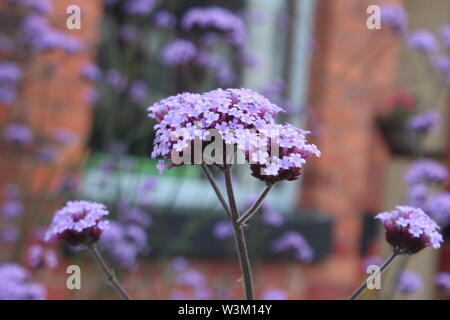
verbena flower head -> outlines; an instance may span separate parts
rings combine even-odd
[[[89,245],[98,241],[102,232],[106,229],[108,222],[102,219],[109,213],[104,205],[98,203],[86,201],[69,201],[64,207],[56,212],[54,216],[51,224],[45,235],[45,241],[48,241],[54,237],[65,240],[70,244],[75,246],[82,244]]]
[[[58,263],[58,259],[54,250],[46,247],[40,244],[34,244],[28,249],[27,254],[27,258],[28,264],[31,268],[36,269],[36,268],[45,267],[52,268],[56,267]]]
[[[85,79],[89,81],[94,81],[98,80],[101,76],[101,71],[99,67],[95,64],[93,63],[88,63],[83,66],[81,70],[81,76]]]
[[[423,287],[423,282],[421,278],[418,274],[408,270],[403,270],[399,275],[397,279],[397,290],[403,294],[411,294],[419,290]]]
[[[18,264],[10,263],[0,264],[0,300],[41,300],[46,298],[46,289],[40,284],[29,281],[30,276],[29,272]]]
[[[187,11],[182,18],[181,25],[184,31],[191,32],[209,32],[213,31],[221,33],[225,36],[228,43],[234,46],[241,46],[244,44],[246,37],[245,26],[241,17],[226,9],[217,7],[210,7],[204,8],[196,7]]]
[[[395,211],[380,213],[375,218],[381,221],[386,230],[386,241],[392,246],[393,250],[400,254],[414,254],[429,246],[438,249],[443,241],[442,235],[437,231],[441,228],[421,209],[408,206],[397,206]]]
[[[131,82],[128,94],[129,94],[130,100],[134,103],[139,103],[141,102],[147,97],[148,93],[148,86],[145,81],[139,80],[135,80]]]
[[[181,39],[177,39],[170,42],[162,49],[161,54],[161,59],[164,64],[168,66],[176,66],[183,65],[188,63],[194,59],[197,53],[197,49],[193,43],[189,41]]]
[[[297,232],[292,231],[286,233],[273,243],[273,250],[276,252],[281,252],[289,250],[293,250],[295,254],[295,258],[300,261],[306,263],[310,263],[313,259],[314,254],[312,249],[306,240],[301,234]]]
[[[426,204],[426,210],[430,215],[437,223],[443,227],[447,226],[450,222],[450,193],[446,192],[441,192],[430,197]]]
[[[447,181],[449,175],[448,171],[446,167],[430,159],[422,159],[414,162],[407,171],[405,177],[406,182],[410,184],[417,184],[421,183],[428,184],[441,184]]]
[[[450,73],[450,57],[447,55],[437,55],[439,56],[432,57],[431,64],[432,67],[438,72],[443,75],[448,77]]]
[[[153,9],[155,4],[155,0],[126,0],[124,4],[124,12],[128,15],[133,15],[144,16],[150,13],[152,9]]]
[[[444,45],[446,48],[450,48],[450,25],[446,25],[442,27],[440,31],[441,40]]]
[[[407,204],[413,207],[424,208],[429,197],[430,192],[428,187],[420,183],[416,184],[414,184],[409,187],[407,191]]]
[[[233,234],[233,230],[231,225],[229,221],[227,220],[221,220],[216,223],[213,227],[213,233],[216,238],[220,240],[223,240],[232,236]]]
[[[436,284],[443,289],[446,294],[450,294],[450,273],[446,272],[441,272],[436,275]]]
[[[18,123],[14,123],[8,125],[4,128],[3,135],[6,140],[15,143],[25,146],[26,145],[30,145],[33,141],[33,133],[29,127],[27,125]]]
[[[435,111],[425,111],[425,112],[418,114],[414,116],[408,120],[408,126],[411,130],[421,132],[427,132],[435,130],[439,123],[441,119],[441,117],[439,113]]]
[[[153,21],[153,25],[157,28],[174,28],[176,24],[177,19],[176,19],[175,15],[168,11],[164,10],[159,10],[154,14]]]
[[[437,41],[434,35],[430,31],[426,30],[417,30],[413,32],[408,36],[408,44],[411,49],[419,51],[426,53],[433,53],[437,51],[438,47]]]
[[[294,180],[300,175],[302,166],[311,155],[321,155],[314,145],[306,143],[306,137],[307,132],[289,125],[281,125],[275,124],[274,119],[277,114],[283,110],[259,94],[247,89],[218,89],[213,91],[200,94],[185,93],[170,97],[154,104],[148,108],[149,116],[157,120],[155,127],[156,135],[152,157],[160,157],[170,162],[166,167],[184,164],[172,162],[173,152],[187,154],[191,164],[201,162],[205,159],[197,159],[190,149],[194,142],[199,141],[203,150],[211,141],[210,132],[218,133],[218,137],[226,146],[234,146],[239,152],[243,153],[245,158],[251,165],[252,175],[268,183],[272,183],[281,180]],[[210,164],[224,164],[223,157]]]
[[[381,12],[381,21],[383,25],[387,25],[393,29],[395,33],[402,33],[407,29],[408,16],[405,10],[401,5],[397,4],[389,3],[391,4],[384,4],[380,6]]]
[[[22,73],[19,67],[15,63],[11,62],[1,62],[0,65],[0,84],[11,83],[15,83],[19,81],[22,77]]]

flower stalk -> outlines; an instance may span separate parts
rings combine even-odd
[[[124,300],[131,300],[130,296],[118,281],[114,274],[109,268],[98,250],[97,246],[94,244],[92,245],[87,245],[87,247],[102,271],[105,275],[106,276],[109,283]]]
[[[379,273],[380,277],[383,272],[383,271],[389,267],[393,261],[399,254],[399,250],[394,250],[390,257],[385,261],[381,267]],[[360,286],[351,296],[348,300],[354,300],[360,296],[367,288],[367,278]],[[374,275],[369,276],[373,278]]]

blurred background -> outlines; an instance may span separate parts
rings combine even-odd
[[[115,297],[86,252],[57,243],[44,243],[43,234],[54,212],[68,200],[83,199],[105,203],[110,210],[111,228],[101,236],[100,248],[132,296],[141,299],[241,299],[240,269],[235,260],[232,230],[213,192],[198,166],[182,166],[159,173],[151,156],[154,121],[147,117],[146,107],[161,99],[180,92],[203,92],[217,88],[244,87],[257,91],[286,110],[281,119],[311,131],[310,139],[320,148],[323,157],[310,160],[300,181],[282,183],[274,188],[255,222],[246,230],[259,299],[345,299],[366,275],[366,266],[386,257],[389,252],[374,214],[408,202],[408,187],[403,176],[413,162],[426,156],[448,168],[448,87],[450,71],[450,2],[443,0],[423,1],[309,0],[0,0],[0,263],[15,263],[27,270],[30,282],[41,285],[41,299],[103,299]],[[399,259],[385,276],[381,292],[369,292],[362,298],[446,299],[450,291],[450,247],[446,243],[439,251],[427,249],[409,259]],[[235,170],[237,200],[244,210],[264,187],[242,166]],[[405,125],[415,116],[431,111],[440,124],[429,131]],[[82,273],[82,290],[66,289],[67,265],[80,265]],[[382,28],[368,28],[368,5],[381,6]],[[402,271],[410,271],[408,291],[399,285]],[[447,234],[449,219],[442,222],[443,233]]]

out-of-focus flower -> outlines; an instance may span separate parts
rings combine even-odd
[[[130,100],[134,103],[139,103],[141,102],[147,97],[148,93],[148,86],[144,81],[140,80],[135,80],[131,82],[129,92]]]
[[[427,132],[432,131],[436,129],[441,119],[441,117],[439,113],[435,111],[426,111],[421,113],[414,116],[408,120],[408,126],[411,130],[421,132]]]
[[[302,262],[306,263],[310,263],[313,258],[313,251],[312,249],[306,240],[301,234],[297,232],[292,231],[286,233],[273,243],[273,248],[275,252],[280,252],[290,250],[294,250],[296,259]]]
[[[429,190],[425,185],[418,183],[419,184],[414,184],[409,187],[407,193],[407,204],[413,207],[416,207],[424,209],[426,204],[426,202],[429,196]]]
[[[88,88],[88,89],[84,94],[84,100],[87,104],[92,105],[93,105],[98,101],[99,95],[96,89],[92,88]]]
[[[428,215],[424,213],[422,209],[406,206],[397,206],[395,211],[379,213],[375,218],[380,220],[385,228],[386,232],[386,241],[392,246],[393,250],[399,254],[414,254],[429,246],[438,249],[443,241],[442,235],[438,231],[440,228]]]
[[[111,69],[106,72],[105,77],[106,82],[114,88],[120,91],[125,89],[125,88],[127,84],[127,80],[123,74],[119,71],[114,69]]]
[[[45,162],[50,162],[55,160],[57,155],[57,150],[54,146],[50,145],[45,145],[39,148],[37,156],[40,161]]]
[[[41,300],[46,298],[46,289],[40,284],[29,281],[30,276],[28,271],[19,265],[12,263],[7,263],[0,265],[0,300]]]
[[[188,261],[183,257],[175,257],[170,261],[169,266],[172,271],[173,272],[178,273],[184,271],[188,269],[189,265]]]
[[[440,31],[440,34],[442,42],[446,48],[450,48],[450,25],[446,25],[442,27]]]
[[[181,65],[187,64],[194,59],[197,53],[197,49],[193,43],[189,41],[181,39],[176,39],[167,44],[161,51],[161,59],[164,64],[171,67]]]
[[[176,279],[176,283],[180,285],[189,287],[196,288],[204,287],[206,282],[205,276],[199,271],[194,269],[187,269],[177,274]]]
[[[208,32],[215,31],[224,34],[226,40],[230,45],[237,46],[241,46],[245,43],[246,35],[245,26],[241,17],[226,9],[217,7],[205,7],[207,8],[194,7],[186,12],[182,18],[181,25],[184,31],[189,32],[197,32],[195,31]]]
[[[441,55],[433,57],[432,56],[431,65],[432,67],[438,72],[445,76],[449,76],[450,72],[450,57],[446,55]]]
[[[447,226],[450,222],[450,193],[446,192],[441,192],[430,197],[426,204],[426,210],[430,215],[437,223],[443,227]]]
[[[16,83],[21,80],[22,76],[22,73],[18,65],[12,62],[1,62],[0,65],[0,84],[7,83]]]
[[[436,275],[436,279],[435,280],[437,285],[443,289],[446,294],[450,294],[450,273],[446,272],[441,272]]]
[[[280,227],[284,223],[284,219],[282,215],[282,214],[277,211],[273,210],[264,210],[263,214],[262,215],[262,220],[264,224],[276,227]]]
[[[7,243],[7,244],[11,243],[15,243],[17,241],[19,234],[19,233],[16,227],[11,225],[9,226],[0,226],[0,243]]]
[[[7,219],[13,219],[19,217],[23,214],[24,210],[24,206],[23,205],[20,201],[16,200],[7,200],[2,204],[1,211],[2,215]]]
[[[132,25],[123,25],[120,29],[119,34],[119,38],[123,41],[128,42],[132,42],[137,40],[138,39],[140,30],[134,26]]]
[[[437,41],[434,35],[430,31],[426,30],[417,30],[410,33],[408,37],[408,44],[411,49],[419,51],[426,53],[433,53],[438,50],[438,46]]]
[[[399,275],[397,281],[397,290],[403,294],[411,294],[421,289],[423,285],[423,282],[421,278],[418,274],[408,270],[403,270]]]
[[[414,162],[409,168],[406,173],[405,178],[406,182],[411,185],[423,183],[428,184],[441,184],[445,182],[448,178],[449,173],[446,167],[430,159],[422,159]]]
[[[31,268],[35,268],[44,267],[52,268],[57,267],[58,261],[55,251],[40,244],[35,244],[30,246],[27,252],[27,256],[28,264]]]
[[[64,207],[56,212],[45,236],[45,241],[48,241],[54,237],[67,241],[69,244],[74,246],[82,244],[89,245],[95,243],[99,240],[101,234],[108,227],[108,222],[102,219],[109,213],[104,205],[98,203],[86,201],[69,201]]]
[[[363,259],[362,266],[362,270],[365,274],[367,271],[368,267],[373,265],[377,266],[381,266],[383,262],[383,260],[378,256],[372,255]]]
[[[166,29],[174,28],[176,24],[176,19],[175,15],[170,12],[166,10],[160,10],[156,12],[155,13],[153,19],[153,25],[157,28],[168,28]]]
[[[27,125],[18,123],[14,123],[6,126],[3,131],[4,138],[8,141],[22,145],[22,146],[29,145],[33,142],[33,134],[31,130]]]
[[[395,33],[402,33],[406,31],[408,20],[408,16],[406,11],[401,5],[392,3],[387,3],[389,4],[384,4],[380,6],[381,12],[381,21],[383,25],[387,25],[393,29]]]
[[[98,80],[101,76],[101,71],[97,65],[93,63],[88,63],[84,65],[81,70],[81,76],[85,79],[89,81],[94,81]]]
[[[53,135],[55,140],[61,143],[66,145],[70,145],[72,143],[77,139],[76,135],[73,131],[69,129],[64,127],[60,127],[55,130],[54,135]]]
[[[272,288],[273,289],[268,289],[263,292],[261,296],[261,299],[264,300],[286,300],[288,299],[288,295],[286,291],[280,289],[276,289]]]
[[[224,220],[217,222],[213,227],[213,233],[216,238],[220,240],[223,240],[232,236],[233,232],[232,226],[231,226],[230,222],[226,220]]]
[[[126,0],[124,4],[124,12],[128,15],[133,15],[144,16],[150,13],[153,9],[155,4],[155,0]]]

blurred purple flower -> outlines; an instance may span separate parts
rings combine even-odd
[[[0,65],[0,84],[9,83],[16,83],[21,80],[22,76],[22,73],[18,65],[12,62],[1,62]]]
[[[100,238],[100,242],[102,247],[118,266],[119,268],[124,269],[129,269],[133,268],[136,264],[136,259],[139,253],[138,249],[133,242],[127,241],[124,228],[121,224],[111,221],[108,229],[104,231]]]
[[[423,132],[427,132],[435,130],[439,123],[441,119],[441,116],[438,112],[434,111],[426,111],[411,117],[408,121],[408,126],[411,130],[416,131]]]
[[[233,230],[231,225],[229,221],[225,220],[222,220],[218,222],[213,226],[213,233],[216,238],[220,240],[223,240],[232,236],[233,234]]]
[[[298,232],[291,231],[286,233],[273,243],[273,248],[275,252],[280,252],[290,250],[294,250],[296,259],[302,262],[306,263],[310,263],[313,258],[313,250],[307,242],[305,238]]]
[[[381,20],[382,24],[391,27],[394,31],[396,33],[400,34],[406,31],[408,20],[408,16],[406,10],[400,5],[396,3],[388,3],[380,5],[381,13]]]
[[[81,70],[81,76],[85,79],[89,81],[94,81],[98,80],[101,76],[101,71],[97,65],[93,63],[88,63],[84,65]]]
[[[21,145],[28,145],[32,143],[33,141],[33,134],[30,128],[26,125],[24,124],[14,123],[6,126],[3,131],[4,138],[8,141],[20,144]]]
[[[181,272],[177,274],[176,278],[176,282],[177,284],[193,288],[197,288],[204,287],[205,285],[205,278],[203,274],[197,270],[192,269],[188,269],[186,270]]]
[[[54,135],[55,140],[61,143],[66,145],[70,145],[72,143],[77,139],[76,135],[73,131],[69,129],[64,127],[60,127],[55,130]]]
[[[194,7],[187,11],[182,18],[181,25],[184,31],[186,32],[199,30],[204,32],[211,31],[218,31],[225,35],[227,41],[230,45],[237,46],[241,46],[245,44],[246,35],[245,26],[241,17],[226,9],[218,7],[208,7],[204,8],[198,7]]]
[[[148,93],[148,86],[144,81],[140,80],[135,80],[131,82],[129,91],[130,99],[133,103],[139,103],[143,101],[147,97]]]
[[[426,204],[426,202],[429,196],[429,189],[424,185],[419,183],[417,184],[410,185],[407,192],[407,204],[413,207],[421,208],[424,209]]]
[[[450,222],[450,192],[442,192],[434,195],[430,197],[426,204],[426,210],[429,214],[437,223],[443,227],[447,226]]]
[[[279,227],[284,224],[284,219],[282,215],[278,212],[274,210],[265,210],[262,216],[262,219],[263,223],[270,226]]]
[[[46,294],[46,290],[41,284],[35,283],[29,281],[30,276],[29,272],[18,264],[9,263],[0,264],[0,300],[40,300],[45,299]]]
[[[3,203],[1,211],[3,216],[7,219],[12,219],[20,217],[24,212],[24,208],[23,204],[19,201],[15,200],[8,200]]]
[[[137,40],[138,39],[140,30],[134,26],[132,25],[123,25],[120,29],[119,33],[119,37],[122,41],[129,42],[133,42]]]
[[[403,294],[411,294],[421,289],[423,285],[423,283],[421,277],[417,274],[408,270],[404,270],[398,277],[397,282],[397,289]]]
[[[271,288],[273,289],[268,289],[263,292],[261,298],[263,300],[286,300],[288,299],[288,295],[286,291],[279,289]]]
[[[119,91],[124,90],[127,84],[127,80],[123,74],[117,70],[113,69],[111,69],[106,72],[105,79],[107,83]]]
[[[408,37],[408,44],[411,49],[419,51],[426,53],[433,53],[438,50],[438,46],[437,41],[434,35],[430,31],[423,29],[417,30],[410,33]]]
[[[45,162],[50,162],[56,159],[57,155],[57,150],[54,146],[50,145],[45,145],[39,148],[37,156],[40,161]]]
[[[172,271],[173,272],[177,273],[181,272],[186,271],[189,267],[188,261],[183,257],[175,257],[170,261],[169,266]]]
[[[17,95],[17,90],[15,85],[7,84],[0,84],[0,103],[3,103],[7,105],[11,105],[15,100]]]
[[[450,25],[446,25],[441,28],[440,33],[441,39],[443,43],[446,48],[450,48]]]
[[[447,180],[449,175],[448,171],[446,167],[430,159],[421,159],[416,161],[410,166],[405,175],[405,181],[410,185],[422,183],[429,184],[442,184]]]
[[[438,56],[432,57],[431,64],[432,67],[438,72],[446,76],[450,75],[450,57],[447,55],[440,55]]]
[[[52,3],[48,0],[6,0],[11,3],[15,3],[26,7],[31,9],[37,12],[37,13],[46,14],[50,13],[52,10]]]
[[[19,234],[19,233],[16,227],[12,226],[0,226],[0,243],[14,243],[17,241]]]
[[[30,246],[27,252],[27,259],[28,263],[31,268],[37,268],[42,267],[53,268],[58,265],[58,260],[55,251],[51,249],[47,248],[40,244],[36,244],[31,246]]]
[[[155,13],[153,19],[153,25],[157,28],[174,28],[176,24],[176,19],[175,15],[170,12],[166,10],[160,10],[156,12]]]
[[[171,67],[186,64],[193,60],[197,53],[197,49],[193,43],[189,41],[181,39],[177,39],[169,43],[162,49],[161,54],[161,59],[164,64]]]
[[[97,90],[93,88],[90,88],[85,92],[84,97],[84,101],[89,105],[95,105],[98,100],[99,96]]]
[[[153,9],[155,4],[155,0],[126,0],[124,4],[124,12],[128,15],[133,15],[144,16],[150,13]]]
[[[446,272],[441,272],[436,275],[436,284],[443,289],[446,294],[450,294],[450,273]]]

